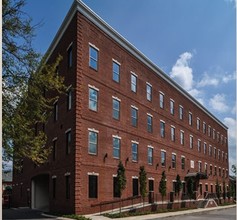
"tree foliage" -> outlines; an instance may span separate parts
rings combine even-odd
[[[236,176],[236,165],[232,165],[231,168],[232,173]]]
[[[122,196],[122,192],[126,187],[126,180],[125,169],[121,161],[120,161],[118,165],[117,173],[118,183],[118,190],[120,197]]]
[[[182,182],[179,174],[177,174],[176,178],[175,189],[175,193],[179,194],[177,195],[179,196],[180,190],[181,192],[182,186]]]
[[[147,193],[147,174],[145,170],[144,166],[141,166],[140,168],[139,177],[140,189],[140,193],[143,199],[144,199]]]
[[[31,18],[22,10],[25,5],[25,0],[3,0],[2,5],[2,94],[2,117],[3,139],[2,145],[3,147],[3,161],[12,160],[14,154],[14,165],[18,166],[17,160],[26,157],[30,159],[36,164],[41,164],[46,161],[50,152],[50,146],[47,146],[47,135],[42,131],[35,135],[34,128],[36,124],[44,124],[48,119],[50,113],[53,100],[57,99],[59,93],[65,92],[65,87],[63,83],[63,78],[56,75],[56,67],[62,58],[60,56],[52,65],[46,64],[46,59],[34,50],[32,45],[35,29],[39,26],[33,26]],[[44,96],[44,92],[51,91],[56,91],[54,96],[48,97]]]
[[[187,193],[190,199],[190,201],[193,197],[194,192],[193,187],[194,189],[194,182],[192,178],[189,178],[187,181]]]
[[[159,191],[162,197],[162,203],[164,198],[164,197],[166,194],[166,188],[167,190],[166,183],[166,178],[165,171],[163,171],[162,174],[161,181],[160,179],[159,186]]]

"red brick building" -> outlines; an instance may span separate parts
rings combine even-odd
[[[117,194],[115,189],[117,168],[120,159],[124,165],[126,170],[127,185],[123,193],[123,198],[139,195],[139,185],[138,181],[140,166],[144,165],[147,173],[147,190],[159,194],[159,182],[161,178],[161,173],[165,170],[167,181],[167,193],[172,192],[177,174],[181,176],[183,183],[183,194],[186,190],[186,177],[208,177],[207,179],[197,178],[195,186],[198,198],[204,198],[204,192],[215,192],[215,185],[217,180],[222,184],[224,180],[228,181],[228,150],[227,127],[223,124],[203,106],[171,79],[137,49],[106,23],[90,9],[80,1],[75,1],[67,15],[48,50],[49,55],[48,61],[53,62],[60,53],[64,58],[58,68],[59,74],[65,77],[65,82],[68,87],[68,95],[62,95],[54,105],[54,113],[44,128],[53,147],[53,151],[48,163],[40,167],[36,167],[31,161],[24,160],[22,172],[14,174],[13,197],[13,206],[28,206],[54,212],[73,213],[91,213],[99,210],[90,205],[117,199]]]

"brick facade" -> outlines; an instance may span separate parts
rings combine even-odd
[[[72,110],[67,110],[66,94],[59,97],[58,104],[58,120],[54,121],[52,116],[44,128],[49,141],[57,140],[55,161],[50,155],[48,163],[40,167],[35,167],[30,161],[24,160],[22,173],[14,173],[13,206],[27,206],[31,204],[31,179],[39,175],[46,174],[49,182],[49,210],[53,212],[78,213],[92,213],[98,210],[92,208],[90,204],[96,204],[100,202],[113,200],[113,177],[116,173],[119,160],[123,162],[126,170],[127,186],[123,193],[123,198],[129,197],[133,195],[132,179],[139,177],[139,168],[144,164],[148,179],[154,180],[154,193],[158,194],[159,182],[161,178],[161,173],[165,170],[167,181],[167,192],[173,191],[173,181],[179,173],[183,182],[187,173],[198,172],[198,161],[202,162],[202,172],[204,172],[204,164],[207,163],[207,169],[208,179],[201,180],[198,184],[202,184],[202,195],[198,186],[199,198],[203,198],[207,186],[210,193],[212,184],[214,193],[217,178],[221,184],[224,178],[227,184],[228,178],[228,151],[227,128],[217,119],[161,71],[151,63],[138,51],[125,40],[116,34],[82,3],[75,1],[71,9],[49,49],[50,55],[48,61],[53,62],[59,53],[64,58],[59,67],[59,74],[65,76],[65,84],[72,87]],[[88,134],[91,129],[97,131],[97,151],[95,155],[88,153]],[[89,110],[89,88],[96,88],[98,92],[98,111]],[[90,44],[98,50],[98,69],[95,70],[89,66],[89,48]],[[89,198],[89,175],[96,176],[98,181],[97,190],[97,198]],[[115,82],[112,78],[112,66],[113,60],[120,64],[120,83]],[[119,137],[120,143],[120,159],[113,158],[113,137]],[[113,107],[112,102],[113,98],[120,101],[120,115],[119,120],[113,119]],[[132,127],[131,116],[131,106],[135,106],[138,113],[138,123],[136,127]],[[132,141],[138,142],[138,158],[137,162],[132,161]],[[135,73],[137,77],[137,93],[131,92],[131,73]],[[71,136],[70,153],[66,155],[66,138],[65,134],[70,128]],[[68,69],[67,60],[67,50],[70,44],[72,48],[72,67]],[[66,176],[70,176],[70,198],[66,198]],[[165,121],[165,138],[160,137],[160,120]],[[146,88],[147,83],[152,86],[152,99],[148,102]],[[152,116],[152,132],[147,132],[147,115]],[[161,161],[161,151],[166,151],[166,165],[162,168]],[[153,149],[152,163],[148,165],[148,146]],[[164,96],[164,109],[160,108],[160,102],[159,95],[161,91]],[[170,112],[170,100],[174,100],[174,116]],[[179,118],[179,105],[183,106],[183,120]],[[176,168],[172,168],[172,152],[176,157]],[[171,127],[175,128],[175,140],[171,141]],[[184,144],[180,145],[180,131],[184,132]],[[185,157],[185,169],[181,169],[181,156]],[[55,199],[53,197],[53,179],[56,179]],[[201,152],[198,151],[197,143],[199,138],[201,142]],[[189,115],[190,111],[192,115],[192,125],[189,125]],[[193,138],[193,148],[190,148],[190,134]],[[197,118],[200,118],[200,130],[197,129]],[[206,134],[203,133],[203,122],[206,122]],[[205,155],[203,150],[204,142],[206,142],[207,150]],[[211,126],[211,136],[208,135],[208,126]],[[213,154],[209,155],[209,148],[211,144]],[[190,167],[190,162],[194,160],[194,168]],[[214,176],[215,165],[217,169],[217,175]],[[212,175],[210,175],[210,165],[212,165]],[[215,129],[215,138],[213,138],[213,129]],[[214,148],[216,148],[216,159],[214,155]],[[220,159],[218,159],[218,148],[220,152]],[[218,131],[220,140],[216,138]],[[221,170],[221,176],[219,176],[219,166]],[[222,150],[224,154],[224,161],[222,157]]]

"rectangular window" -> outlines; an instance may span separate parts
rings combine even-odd
[[[214,170],[214,174],[216,177],[217,173],[217,167],[215,165]]]
[[[146,92],[147,100],[150,101],[152,100],[152,87],[148,82],[146,85]]]
[[[220,141],[220,136],[218,131],[217,133],[217,138],[218,144]]]
[[[204,141],[204,154],[206,154],[206,143]]]
[[[120,65],[116,62],[113,61],[113,80],[118,83],[119,83],[120,79]]]
[[[54,104],[54,121],[57,121],[58,119],[58,102],[57,100]]]
[[[201,140],[198,140],[198,152],[201,152]]]
[[[97,153],[97,141],[98,133],[93,131],[89,131],[89,138],[88,136],[89,141],[88,139],[89,147],[88,145],[89,151],[88,149],[89,154],[93,154],[96,155]]]
[[[185,157],[181,157],[181,169],[184,170],[185,170]]]
[[[202,164],[199,160],[198,165],[198,172],[202,172]]]
[[[175,139],[175,128],[173,127],[171,127],[171,141],[173,141],[174,143]]]
[[[170,100],[170,112],[173,116],[174,114],[174,101],[172,100]]]
[[[207,163],[205,163],[204,167],[204,171],[207,175],[208,170],[207,169]]]
[[[132,143],[132,161],[137,162],[138,160],[138,144],[133,142]]]
[[[113,157],[119,159],[120,157],[120,139],[115,137],[113,137]]]
[[[193,113],[189,112],[189,125],[192,126],[192,114]]]
[[[136,94],[137,88],[137,76],[136,76],[133,74],[131,74],[131,91],[135,92]]]
[[[152,165],[153,163],[153,148],[152,147],[148,147],[148,164]]]
[[[71,148],[71,140],[72,142],[71,137],[71,130],[67,132],[66,133],[66,154],[70,154]]]
[[[138,110],[135,108],[131,107],[131,114],[132,126],[137,127],[138,117]]]
[[[206,134],[206,124],[207,123],[203,122],[203,133]]]
[[[164,167],[166,166],[166,152],[165,151],[161,151],[161,166]]]
[[[208,192],[208,186],[209,185],[205,184],[205,191]]]
[[[164,107],[164,94],[163,93],[159,93],[160,107],[161,108],[163,109]]]
[[[52,191],[53,195],[53,199],[57,198],[56,197],[56,178],[53,178],[52,181],[52,189],[53,187]]]
[[[67,52],[68,64],[68,68],[71,68],[72,66],[72,45],[68,48]]]
[[[89,192],[89,198],[97,198],[98,196],[98,176],[96,175],[89,175],[89,182],[88,186],[89,190],[88,188]]]
[[[71,186],[70,179],[70,175],[66,175],[68,176],[65,176],[66,182],[66,199],[70,199],[70,184]]]
[[[89,89],[89,109],[95,111],[99,110],[98,109],[98,91],[96,89],[90,88]]]
[[[224,151],[222,151],[222,161],[224,161]]]
[[[138,179],[136,178],[131,179],[134,181],[132,181],[133,187],[133,196],[138,196]]]
[[[150,134],[151,132],[152,134],[153,128],[152,116],[151,115],[147,115],[147,130]]]
[[[197,130],[200,130],[200,120],[201,119],[197,118]]]
[[[212,156],[212,147],[213,146],[209,145],[209,156]]]
[[[219,175],[221,178],[221,168],[219,166]]]
[[[154,191],[154,180],[150,179],[149,178],[148,184],[149,188],[149,192],[152,191]]]
[[[165,137],[165,122],[161,121],[160,122],[160,133],[161,137],[165,138],[163,137]]]
[[[210,175],[212,175],[212,165],[210,165]]]
[[[179,119],[182,120],[183,120],[183,107],[181,106],[179,106]]]
[[[208,125],[208,135],[210,138],[211,134],[211,127],[212,126]]]
[[[118,182],[118,178],[117,177],[113,177],[113,197],[118,198],[120,197],[119,188]]]
[[[180,131],[180,144],[183,145],[184,145],[184,132],[182,131]]]
[[[192,150],[193,146],[193,136],[190,135],[190,147]]]
[[[174,154],[172,154],[172,168],[175,169],[176,167],[176,155]]]
[[[98,70],[98,53],[99,53],[97,49],[91,46],[89,48],[89,65],[92,69],[97,70]]]
[[[52,148],[53,161],[55,161],[56,157],[56,153],[57,143],[57,139],[54,139],[53,142],[53,150]]]
[[[216,147],[214,147],[214,157],[216,160]]]
[[[220,160],[220,150],[218,148],[218,160]]]
[[[113,118],[117,120],[121,119],[120,118],[120,101],[116,100],[118,99],[113,99]]]
[[[72,106],[72,91],[70,88],[67,92],[67,110],[71,110]]]
[[[213,129],[213,139],[215,139],[215,129]]]

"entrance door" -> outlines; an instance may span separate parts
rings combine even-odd
[[[33,178],[32,177],[31,186],[31,208],[34,209],[38,209],[44,211],[49,211],[49,175],[45,174],[47,175],[39,175]]]

